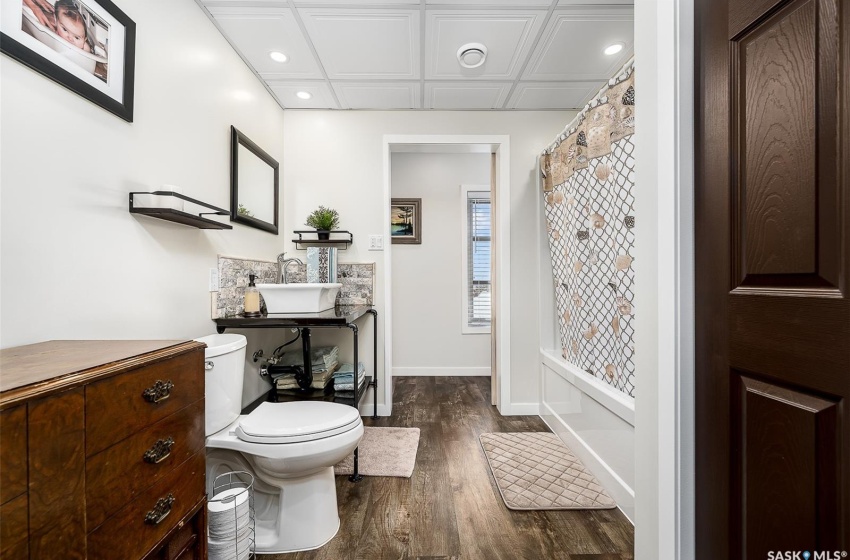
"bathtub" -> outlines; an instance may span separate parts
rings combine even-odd
[[[540,416],[596,477],[629,519],[634,522],[635,443],[634,434],[634,399],[568,363],[553,351],[541,349],[541,392],[542,398]]]

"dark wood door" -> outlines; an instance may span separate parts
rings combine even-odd
[[[696,516],[697,557],[704,560],[736,559],[765,560],[771,551],[811,551],[850,551],[850,232],[850,0],[697,0],[696,40],[696,376]]]

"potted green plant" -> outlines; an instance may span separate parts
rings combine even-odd
[[[319,240],[328,240],[330,237],[330,232],[338,226],[339,222],[339,215],[337,211],[320,205],[319,208],[313,211],[307,218],[305,224],[308,226],[316,229]]]

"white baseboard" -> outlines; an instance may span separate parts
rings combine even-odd
[[[510,403],[506,406],[501,406],[500,413],[504,416],[536,416],[540,415],[540,404],[535,402],[536,403]]]
[[[634,490],[626,484],[606,462],[590,447],[572,429],[546,402],[540,404],[540,416],[553,432],[559,436],[575,455],[599,481],[617,503],[618,507],[633,524],[635,519]]]
[[[489,377],[491,374],[491,367],[394,367],[392,370],[393,377],[410,376],[484,376]]]

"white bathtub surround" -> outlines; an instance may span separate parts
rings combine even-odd
[[[624,394],[600,380],[588,375],[552,352],[543,350],[541,354],[542,376],[542,402],[540,415],[547,424],[597,478],[629,519],[634,521],[635,450],[634,427],[634,399]]]

